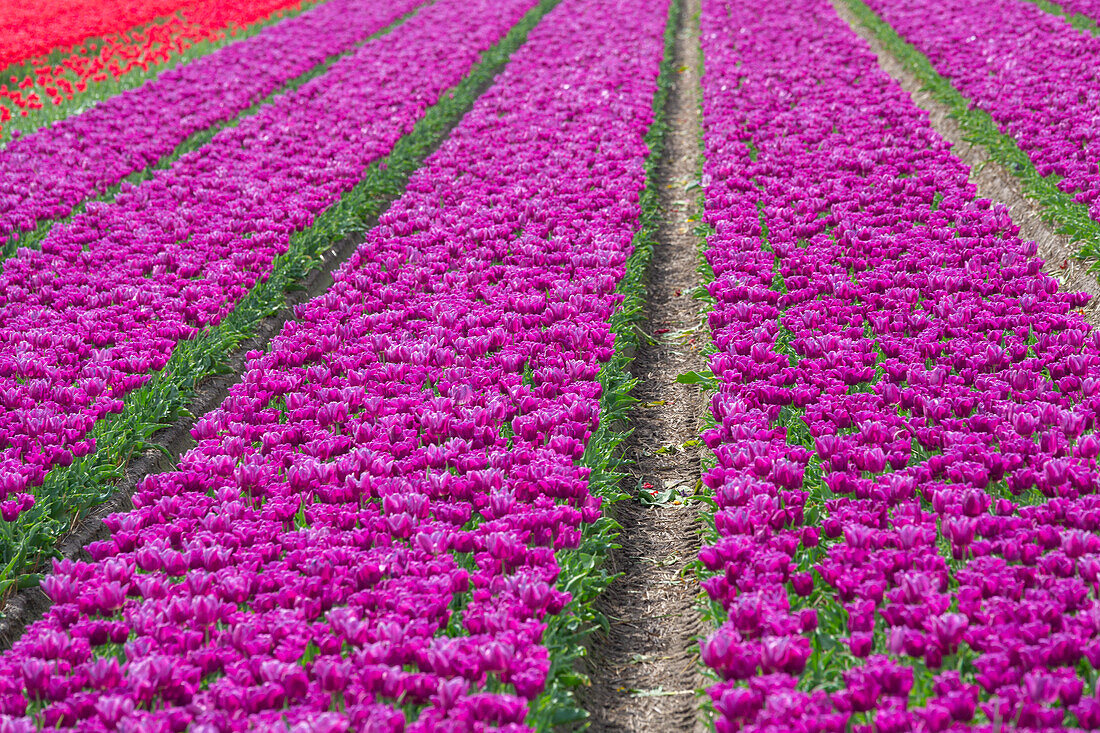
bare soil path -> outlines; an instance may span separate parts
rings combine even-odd
[[[646,503],[635,498],[618,503],[615,516],[622,525],[621,548],[610,557],[612,571],[622,573],[604,595],[599,605],[610,621],[610,633],[593,639],[588,660],[593,685],[583,694],[583,704],[591,712],[592,731],[701,731],[697,690],[705,684],[698,672],[698,637],[704,630],[698,607],[699,584],[686,565],[697,558],[701,524],[696,502],[683,498],[693,494],[701,473],[699,435],[706,401],[698,386],[677,383],[677,375],[706,368],[702,348],[709,335],[702,326],[701,302],[691,297],[700,280],[693,220],[698,211],[701,115],[699,105],[698,0],[687,0],[682,4],[673,62],[674,78],[668,101],[666,150],[657,170],[663,222],[658,235],[649,279],[646,331],[653,339],[636,353],[632,374],[640,381],[633,394],[639,399],[632,418],[633,433],[624,446],[632,466],[622,488],[635,497],[644,492]]]

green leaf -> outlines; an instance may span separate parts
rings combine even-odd
[[[574,707],[560,707],[551,712],[550,721],[553,726],[559,726],[586,720],[590,716],[585,710]]]
[[[18,581],[18,588],[22,590],[27,588],[38,587],[42,579],[42,574],[36,573],[30,573],[20,577]]]
[[[691,371],[681,374],[676,377],[677,382],[683,384],[701,384],[705,390],[716,391],[719,385],[714,374],[708,370],[702,372],[696,371]]]
[[[706,495],[699,494],[685,498],[703,503],[715,511],[718,511],[718,504],[714,498]]]

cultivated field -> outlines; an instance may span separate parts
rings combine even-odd
[[[1098,0],[511,0],[46,0],[0,8],[0,380],[0,733],[32,731],[717,731],[876,733],[1100,729],[1100,288],[1100,8]]]

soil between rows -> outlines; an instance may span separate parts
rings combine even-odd
[[[590,712],[592,731],[702,731],[697,692],[704,684],[698,668],[698,638],[704,631],[698,607],[699,584],[687,564],[695,560],[700,546],[702,522],[692,495],[702,470],[698,438],[706,402],[698,386],[677,383],[677,375],[706,367],[702,349],[710,335],[703,326],[701,302],[691,296],[700,282],[693,218],[698,209],[699,136],[701,131],[698,28],[699,0],[682,2],[675,44],[674,72],[666,113],[669,128],[665,151],[656,171],[662,216],[649,276],[644,331],[652,339],[637,351],[631,373],[640,381],[632,394],[639,400],[630,419],[633,432],[623,445],[630,467],[621,488],[633,497],[615,504],[614,516],[621,523],[620,546],[609,558],[609,570],[620,574],[597,603],[610,622],[610,633],[593,635],[586,664],[593,684],[580,695],[583,706]],[[659,504],[639,502],[639,491],[645,495]]]

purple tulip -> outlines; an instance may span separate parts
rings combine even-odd
[[[0,712],[26,723],[84,728],[195,730],[526,730],[527,711],[547,687],[553,666],[543,635],[572,602],[558,558],[581,547],[583,526],[600,518],[601,501],[589,486],[591,469],[576,462],[600,422],[601,362],[615,353],[609,321],[622,299],[616,292],[640,224],[646,132],[651,125],[668,3],[566,0],[530,32],[528,40],[338,271],[329,292],[298,307],[266,353],[251,352],[241,382],[195,428],[196,443],[174,470],[144,479],[133,496],[134,510],[106,519],[112,538],[89,545],[90,561],[61,561],[43,585],[59,602],[0,659]],[[461,72],[532,7],[530,0],[432,4],[385,38],[388,57],[380,62],[364,46],[328,80],[347,98],[333,105],[283,103],[296,124],[324,130],[331,156],[305,145],[310,161],[291,156],[286,168],[303,179],[290,188],[318,211],[361,175],[365,162],[345,149],[350,138],[369,160],[385,152],[369,133],[335,134],[362,123],[363,99],[376,94],[396,137],[436,98],[446,75]],[[211,230],[208,243],[254,274],[264,263],[245,259],[281,241],[263,233],[299,225],[272,215],[244,255],[228,244],[258,219],[236,215],[236,227]],[[804,664],[809,649],[772,634],[767,660],[786,670]],[[730,658],[731,672],[747,678],[759,670],[764,646],[755,640]],[[185,299],[194,317],[224,307],[187,278]],[[262,180],[249,181],[237,193],[261,203]]]
[[[807,664],[832,692],[793,697],[789,687],[767,687],[758,703],[719,708],[722,730],[824,730],[831,714],[862,730],[948,730],[978,715],[1038,728],[1064,725],[1065,707],[1081,707],[1075,670],[1082,657],[1100,659],[1095,522],[1100,521],[1100,476],[1094,455],[1100,340],[1075,311],[1088,296],[1058,291],[1058,282],[1042,272],[1034,243],[1021,241],[1006,208],[975,198],[968,171],[828,3],[754,5],[707,0],[702,13],[704,143],[711,183],[704,192],[714,308],[710,321],[716,351],[710,364],[722,387],[711,403],[717,427],[704,436],[718,463],[703,479],[714,491],[716,541],[699,554],[710,573],[702,585],[746,640],[729,650],[760,647],[764,671],[783,671],[786,651],[802,644],[817,650]],[[1031,54],[1029,47],[974,43],[974,30],[1001,38],[1030,33],[1041,12],[1024,3],[999,3],[1006,13],[1031,19],[1008,27],[984,6],[932,6],[919,0],[874,0],[871,5],[923,9],[905,16],[906,29],[950,57],[976,59],[962,74],[1000,95],[1003,79],[985,74],[1009,54]],[[891,684],[897,701],[882,705],[877,660],[885,653],[913,659],[920,676],[962,665],[968,678],[941,687],[918,708],[908,697],[913,688],[928,689],[928,679]],[[718,701],[733,679],[730,650],[720,655],[711,639],[703,657],[726,680],[711,691]],[[843,675],[828,663],[835,644],[860,661]],[[1068,49],[1096,45],[1085,35],[1062,30]],[[830,608],[815,624],[801,623],[808,596],[816,609]],[[927,18],[966,15],[980,19],[970,24],[927,23]],[[1041,68],[1019,70],[1018,78],[1049,71],[1049,53]],[[1045,141],[1060,133],[1044,124]]]
[[[1001,0],[976,6],[959,0],[934,4],[921,0],[870,0],[867,4],[929,59],[934,67],[976,107],[989,113],[1002,131],[1014,138],[1042,176],[1058,175],[1058,188],[1089,208],[1090,217],[1100,222],[1100,154],[1095,146],[1100,129],[1093,107],[1100,87],[1096,61],[1100,56],[1100,41],[1085,32],[1078,32],[1062,19],[1030,3]],[[1100,4],[1095,0],[1069,0],[1061,4],[1063,9],[1100,19]],[[1072,354],[1065,365],[1070,373],[1083,374],[1092,355]],[[1023,390],[1027,372],[1015,371],[1014,388]]]

